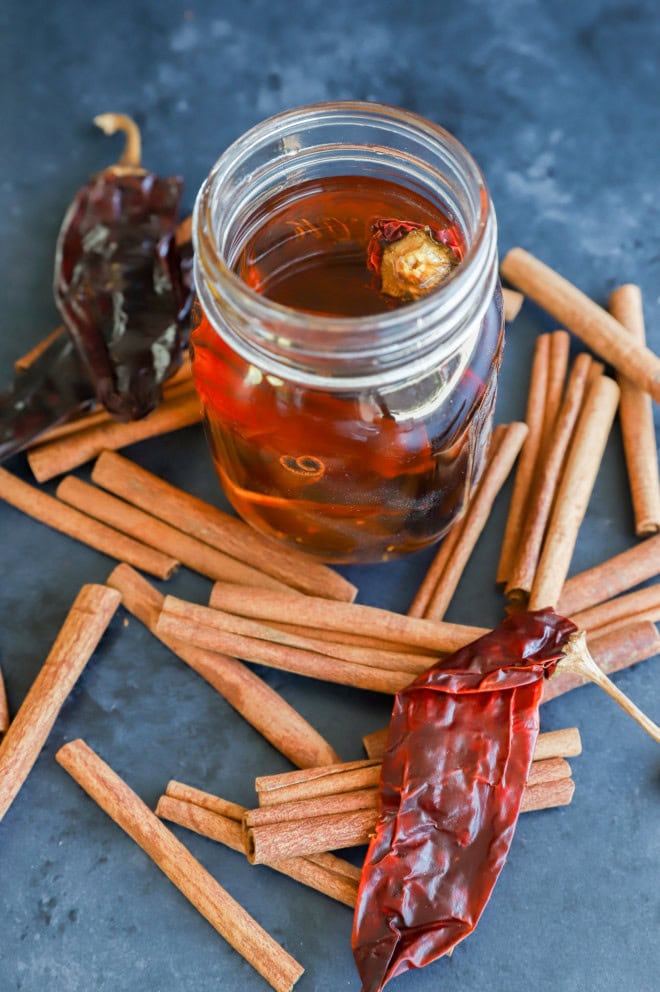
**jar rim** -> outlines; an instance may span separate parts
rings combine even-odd
[[[407,323],[427,319],[431,313],[435,314],[470,281],[471,262],[480,254],[492,214],[492,205],[482,171],[466,147],[445,128],[414,112],[379,102],[343,100],[316,102],[288,109],[259,122],[234,141],[219,157],[199,191],[194,205],[192,231],[196,271],[201,265],[207,270],[208,254],[203,249],[212,250],[212,278],[221,279],[225,289],[229,290],[234,305],[246,307],[256,319],[271,323],[280,322],[289,329],[326,334],[360,334],[377,326],[381,333],[399,327],[404,316]],[[346,117],[370,119],[396,125],[447,149],[461,164],[478,195],[479,211],[473,235],[468,241],[462,261],[437,288],[421,299],[407,303],[405,307],[378,314],[358,316],[323,315],[301,310],[269,299],[245,283],[226,261],[215,239],[211,245],[203,230],[210,198],[262,141],[282,138],[304,123],[338,123]],[[291,162],[295,160],[295,149],[291,155]]]

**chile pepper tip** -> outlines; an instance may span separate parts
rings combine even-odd
[[[120,131],[124,132],[126,139],[124,150],[116,165],[137,169],[141,168],[141,136],[139,128],[135,121],[128,115],[119,113],[104,113],[94,117],[93,122],[108,136]]]

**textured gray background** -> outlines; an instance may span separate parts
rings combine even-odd
[[[444,124],[469,146],[486,172],[499,215],[501,250],[520,243],[559,268],[600,301],[616,283],[633,279],[643,286],[650,342],[660,350],[658,277],[660,253],[658,66],[660,31],[656,2],[498,2],[228,2],[156,0],[107,4],[5,0],[0,10],[0,275],[3,303],[0,367],[6,380],[12,361],[59,322],[50,295],[53,248],[60,220],[74,190],[92,173],[112,161],[119,146],[92,129],[91,117],[105,110],[126,110],[142,124],[146,165],[158,171],[185,175],[188,204],[216,156],[249,125],[285,107],[326,98],[371,98],[408,107]],[[30,778],[0,828],[0,992],[199,992],[267,989],[265,984],[209,927],[139,851],[54,763],[53,753],[65,741],[81,735],[151,804],[172,775],[250,805],[252,777],[288,767],[206,684],[120,612],[68,701]],[[658,749],[596,689],[585,688],[544,708],[543,729],[579,724],[585,753],[573,762],[577,791],[571,808],[522,817],[506,870],[475,934],[449,960],[398,980],[400,991],[512,992],[650,992],[659,986],[658,930],[660,769]],[[82,582],[104,581],[113,563],[1,505],[0,654],[12,711],[18,708]],[[299,990],[359,989],[349,948],[350,911],[265,870],[250,869],[239,856],[181,830],[180,835],[206,866],[307,967]],[[360,735],[384,724],[388,704],[380,697],[262,670],[266,677],[325,734],[346,760],[361,756]],[[580,570],[634,543],[618,427],[611,439],[572,566]],[[220,500],[200,429],[191,429],[128,451],[141,464],[211,500]],[[509,489],[499,501],[451,608],[451,619],[486,624],[499,620],[503,602],[492,584]],[[534,335],[554,325],[529,303],[509,333],[498,412],[500,421],[522,416]],[[430,553],[395,564],[350,570],[364,602],[405,610]],[[657,659],[617,676],[619,684],[659,719],[660,698]],[[192,598],[205,598],[209,583],[183,572],[167,588]],[[22,456],[8,466],[28,479]]]

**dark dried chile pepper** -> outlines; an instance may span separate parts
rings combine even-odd
[[[12,389],[0,397],[0,460],[18,450],[53,424],[69,419],[96,398],[119,420],[141,419],[158,405],[161,384],[178,368],[187,337],[192,294],[189,252],[181,252],[176,243],[175,230],[182,189],[182,179],[160,177],[140,167],[140,137],[135,123],[122,115],[108,114],[95,120],[108,134],[119,128],[127,133],[126,149],[119,163],[102,171],[78,191],[64,218],[57,243],[54,288],[56,300],[77,355],[59,339],[41,356],[28,381],[26,372],[16,376]],[[66,401],[72,392],[80,402]]]
[[[533,754],[539,723],[538,712],[544,678],[552,674],[576,625],[550,610],[514,614],[493,631],[433,667],[396,696],[380,784],[378,821],[362,872],[353,930],[353,949],[364,992],[379,992],[390,979],[412,968],[420,967],[442,956],[474,929],[508,855]]]

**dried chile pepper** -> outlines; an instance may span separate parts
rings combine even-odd
[[[459,262],[462,256],[462,248],[451,228],[435,228],[421,223],[389,218],[377,218],[371,224],[372,233],[367,246],[367,267],[379,277],[381,292],[388,296],[405,300],[416,300],[426,295],[443,282]]]
[[[538,712],[544,678],[552,674],[576,628],[572,622],[549,610],[514,614],[493,631],[433,667],[396,696],[380,784],[378,821],[362,872],[353,930],[353,949],[364,992],[379,992],[392,977],[440,958],[473,930],[486,904],[509,851],[538,732]]]
[[[18,373],[10,390],[0,396],[0,460],[9,456],[54,424],[69,419],[96,398],[120,421],[144,417],[158,405],[161,384],[178,368],[187,337],[192,296],[191,252],[176,245],[175,229],[183,185],[179,177],[162,178],[140,167],[140,132],[130,117],[111,113],[94,119],[108,134],[120,129],[127,135],[126,148],[118,164],[104,169],[77,192],[65,216],[57,242],[54,287],[56,301],[76,351],[58,338],[27,373]]]

